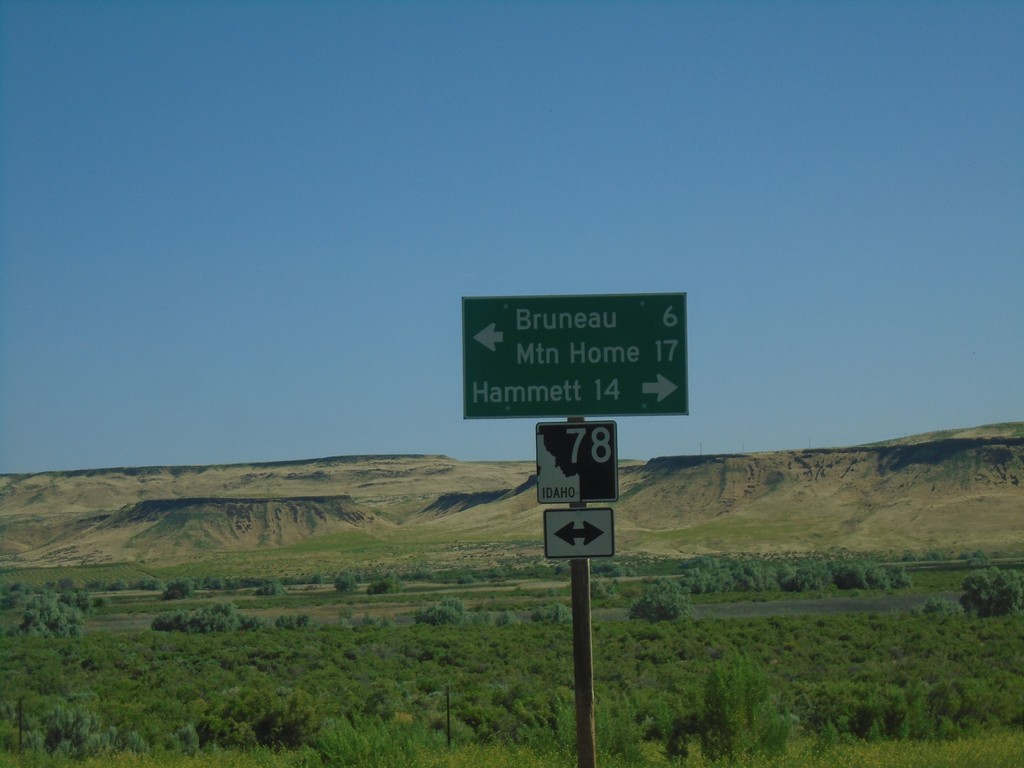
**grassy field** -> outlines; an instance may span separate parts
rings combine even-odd
[[[101,757],[76,760],[26,755],[0,754],[0,766],[8,768],[321,768],[326,765],[338,768],[391,768],[398,764],[405,768],[569,768],[577,763],[571,750],[553,754],[512,746],[456,746],[450,749],[439,743],[431,747],[420,747],[396,764],[389,752],[364,753],[347,763],[325,763],[319,754],[309,751],[286,753],[263,749],[246,752],[223,752],[190,756],[168,754],[164,755],[108,754]],[[1020,732],[999,732],[947,742],[931,743],[914,742],[858,743],[825,745],[815,741],[796,742],[779,758],[740,758],[730,764],[736,768],[1018,768],[1024,764],[1024,735]],[[658,754],[635,762],[598,754],[598,765],[608,768],[634,768],[677,765]],[[697,750],[681,764],[694,768],[707,768],[718,763],[707,762]]]

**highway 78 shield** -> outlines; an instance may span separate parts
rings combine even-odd
[[[538,502],[543,503],[577,503],[614,501],[618,499],[616,425],[614,421],[545,422],[536,424],[537,470]]]

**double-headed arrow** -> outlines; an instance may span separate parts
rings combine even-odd
[[[584,546],[588,545],[604,534],[604,531],[587,521],[582,521],[583,529],[576,529],[574,523],[570,522],[555,532],[555,535],[567,543],[571,545],[575,546],[576,540],[582,538]]]
[[[544,542],[545,556],[551,558],[609,557],[614,555],[614,529],[613,510],[609,508],[595,508],[549,509],[544,510]]]

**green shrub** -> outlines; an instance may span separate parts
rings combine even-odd
[[[33,593],[32,587],[20,582],[15,582],[5,587],[0,584],[0,610],[4,610],[16,608],[24,605],[29,599]]]
[[[334,587],[336,591],[343,594],[353,592],[357,589],[357,580],[354,574],[349,572],[345,572],[338,575],[334,582]]]
[[[411,723],[396,719],[386,722],[377,717],[350,720],[346,718],[333,719],[324,725],[315,741],[315,747],[326,765],[344,766],[348,768],[386,768],[414,764],[422,744],[428,741],[428,737]]]
[[[264,618],[247,614],[239,614],[238,619],[238,631],[252,631],[269,628],[270,624],[269,620]]]
[[[315,703],[304,691],[280,689],[274,692],[258,688],[233,692],[210,709],[200,720],[195,729],[202,746],[215,745],[219,747],[248,749],[258,745],[278,749],[294,749],[313,742],[319,726]]]
[[[602,700],[601,706],[596,707],[595,716],[596,747],[599,754],[612,756],[625,765],[646,765],[647,761],[643,746],[644,736],[634,702],[623,697],[612,700]]]
[[[81,590],[64,591],[58,595],[58,601],[70,607],[77,609],[83,614],[88,614],[92,607],[92,598],[88,591]]]
[[[973,571],[964,579],[963,586],[964,593],[959,600],[966,611],[981,617],[1008,615],[1016,615],[1024,613],[1024,574],[1018,571],[1001,570],[997,566],[986,569]]]
[[[853,707],[849,720],[850,731],[860,738],[875,741],[883,738],[904,739],[909,737],[922,738],[928,736],[934,729],[934,723],[928,714],[924,691],[920,684],[903,687],[891,684],[872,687],[862,699]]]
[[[81,610],[57,599],[52,595],[40,595],[31,599],[24,612],[22,622],[16,631],[18,634],[42,637],[64,637],[81,635],[84,622]]]
[[[889,575],[890,589],[910,589],[913,585],[910,576],[902,566],[884,566]]]
[[[841,590],[858,589],[900,589],[912,586],[909,577],[902,566],[887,566],[865,560],[848,560],[831,562],[831,568],[835,585]]]
[[[780,588],[778,570],[774,563],[754,561],[746,561],[733,565],[733,590],[747,592],[763,592],[778,591]]]
[[[148,752],[149,748],[144,739],[134,732],[121,733],[114,727],[104,728],[95,714],[81,707],[59,703],[50,712],[45,719],[41,733],[27,740],[35,747],[44,749],[48,753],[76,758],[84,757],[107,751],[128,751],[140,753]]]
[[[963,615],[964,611],[963,607],[959,603],[940,597],[930,597],[919,610],[920,614],[929,615],[946,616]]]
[[[768,680],[762,671],[746,657],[739,657],[731,662],[719,663],[712,667],[705,680],[704,699],[698,726],[703,756],[712,761],[727,759],[731,761],[742,755],[762,754],[773,757],[784,752],[790,729],[789,717],[781,712],[773,701]]]
[[[288,615],[286,614],[277,617],[274,623],[275,628],[291,630],[309,628],[311,621],[309,614]]]
[[[833,582],[832,571],[824,560],[806,559],[798,562],[792,570],[787,572],[780,581],[780,585],[784,591],[795,592],[818,591],[823,590],[831,586]]]
[[[172,631],[199,634],[260,629],[269,626],[269,622],[264,619],[238,613],[235,605],[231,603],[216,603],[191,611],[176,611],[159,613],[150,624],[153,631]]]
[[[562,603],[555,603],[545,606],[539,607],[533,610],[531,614],[531,620],[536,623],[551,624],[555,624],[568,623],[572,621],[571,609]]]
[[[182,753],[189,756],[194,756],[200,751],[200,741],[198,733],[194,725],[188,723],[187,725],[177,729],[174,735],[176,744]]]
[[[814,558],[782,562],[754,559],[721,558],[702,556],[686,561],[683,565],[681,583],[686,590],[693,594],[732,592],[767,592],[782,591],[799,592],[825,589],[833,585],[841,589],[885,589],[910,587],[910,581],[904,568],[900,566],[886,566],[866,560],[850,560],[828,561]]]
[[[651,622],[668,621],[674,621],[687,618],[692,614],[692,606],[689,596],[677,582],[666,579],[659,579],[644,586],[641,597],[630,606],[629,615],[630,619],[639,619]]]
[[[277,596],[285,594],[285,589],[281,581],[276,579],[263,581],[257,588],[255,592],[256,596]]]
[[[613,598],[617,590],[617,582],[612,581],[605,579],[592,579],[590,583],[590,593],[592,601],[601,600],[607,600]]]
[[[682,585],[688,589],[692,594],[702,594],[732,591],[734,586],[732,571],[728,561],[708,556],[701,556],[686,562],[683,567]]]
[[[195,582],[189,578],[178,578],[169,582],[163,592],[162,596],[164,600],[170,600],[188,598],[193,596],[195,591]]]
[[[400,580],[392,574],[388,576],[375,581],[370,584],[367,589],[367,594],[371,595],[395,593],[402,591],[402,584]]]
[[[82,708],[58,703],[46,718],[44,728],[44,744],[47,752],[64,754],[73,757],[80,757],[97,752],[103,746],[104,734],[97,715]]]
[[[446,597],[439,603],[422,607],[415,613],[414,618],[415,623],[423,623],[433,625],[455,625],[463,623],[466,619],[465,607],[462,600],[456,597]]]
[[[874,565],[862,560],[853,561],[839,561],[832,564],[833,579],[835,586],[842,590],[861,589],[868,589],[881,582],[881,574]]]

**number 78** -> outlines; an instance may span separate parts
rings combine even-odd
[[[597,427],[592,430],[592,443],[590,449],[591,458],[597,463],[605,463],[612,457],[611,434],[607,427]],[[575,436],[571,458],[573,464],[578,463],[579,452],[583,439],[589,430],[585,427],[567,428],[567,433]]]

